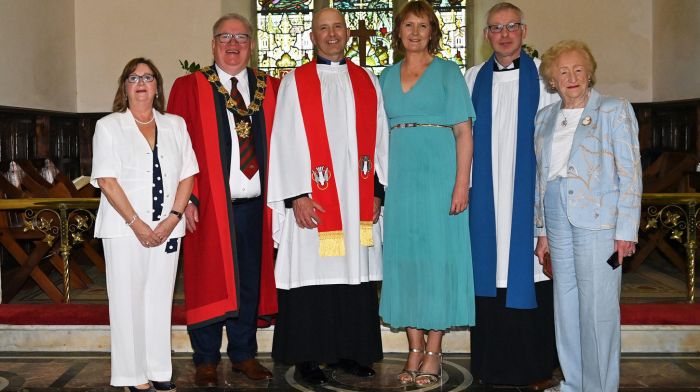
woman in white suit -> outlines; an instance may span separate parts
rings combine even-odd
[[[105,257],[111,333],[111,386],[124,386],[124,390],[175,390],[175,384],[171,382],[171,310],[180,239],[185,233],[185,223],[181,218],[192,190],[198,167],[184,120],[178,116],[165,114],[161,75],[150,59],[136,58],[127,63],[120,77],[112,113],[97,122],[93,142],[92,184],[99,187],[102,193],[95,226],[95,236],[103,239]]]
[[[596,63],[587,45],[579,41],[563,41],[554,45],[543,55],[540,73],[550,88],[561,96],[562,101],[543,108],[536,117],[535,146],[537,165],[535,220],[538,239],[536,253],[542,263],[546,252],[550,252],[553,268],[555,323],[557,349],[564,378],[559,388],[564,391],[618,391],[619,378],[620,338],[620,316],[619,301],[622,260],[634,253],[641,208],[642,176],[639,151],[637,122],[631,104],[627,100],[600,95],[594,88]]]

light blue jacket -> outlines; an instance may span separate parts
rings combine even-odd
[[[567,217],[573,226],[592,230],[615,229],[615,239],[636,242],[641,210],[642,176],[638,137],[638,125],[631,105],[627,100],[600,95],[596,90],[592,88],[588,102],[582,114],[575,132],[567,167],[567,178],[563,179],[565,188]],[[539,110],[535,120],[535,151],[537,159],[535,211],[535,232],[537,236],[546,236],[543,204],[551,158],[552,141],[560,106],[558,102]]]

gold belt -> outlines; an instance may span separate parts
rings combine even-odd
[[[391,129],[400,128],[425,127],[446,128],[451,128],[453,127],[439,124],[417,123],[400,123],[402,124],[397,124],[391,127]]]

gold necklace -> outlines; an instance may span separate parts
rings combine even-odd
[[[236,113],[241,116],[251,116],[260,109],[263,100],[265,96],[266,84],[266,73],[259,70],[253,70],[256,78],[256,88],[253,100],[246,109],[239,108],[234,100],[226,89],[221,83],[219,78],[214,68],[210,66],[206,66],[199,70],[207,77],[207,80],[214,85],[219,93],[222,94],[225,100],[227,109]]]

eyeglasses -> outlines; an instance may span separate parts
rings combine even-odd
[[[149,83],[154,81],[155,79],[154,75],[146,73],[146,74],[140,76],[140,75],[133,74],[129,75],[126,79],[127,82],[134,84],[139,83],[137,82],[142,81],[145,83]]]
[[[214,36],[220,44],[226,44],[234,41],[241,44],[244,44],[249,42],[251,38],[249,34],[241,33],[219,33]]]
[[[487,28],[490,33],[498,33],[502,32],[504,28],[509,32],[513,32],[520,29],[524,26],[524,23],[516,22],[510,22],[512,23],[504,24],[492,25],[488,25]]]

